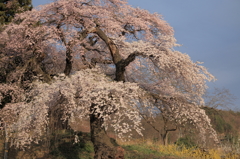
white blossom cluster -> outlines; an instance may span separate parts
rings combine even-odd
[[[119,39],[119,43],[126,46],[126,47],[121,48],[125,58],[132,53],[140,53],[140,58],[134,61],[134,64],[128,66],[127,73],[131,78],[130,81],[138,82],[139,86],[143,88],[143,89],[156,95],[161,102],[161,104],[156,106],[168,120],[173,120],[180,125],[188,123],[192,124],[199,130],[202,141],[206,140],[206,134],[209,133],[211,138],[218,144],[218,139],[215,131],[212,127],[209,119],[204,110],[203,110],[198,106],[204,105],[204,101],[203,96],[207,87],[206,85],[206,81],[216,80],[213,76],[209,73],[206,68],[200,65],[200,62],[193,63],[189,56],[173,50],[167,47],[157,46],[149,42],[142,41],[132,42],[124,42]],[[146,59],[150,57],[150,60]]]
[[[48,113],[51,108],[60,105],[61,109],[64,113],[61,120],[70,120],[74,122],[75,117],[87,119],[90,114],[98,114],[100,118],[105,121],[103,127],[107,127],[111,125],[120,137],[129,132],[134,130],[141,134],[141,120],[137,105],[144,96],[144,91],[137,86],[137,84],[126,82],[127,83],[118,82],[114,82],[96,69],[87,69],[82,71],[77,72],[73,75],[64,79],[60,78],[56,79],[52,84],[40,83],[34,83],[35,87],[29,92],[27,98],[31,99],[30,102],[24,102],[6,105],[1,111],[2,120],[7,123],[8,136],[12,138],[12,144],[18,147],[29,145],[32,141],[37,142],[45,132],[49,121],[49,115]],[[122,121],[127,119],[131,122],[126,123]],[[9,120],[9,114],[11,114],[11,120]],[[59,102],[63,98],[64,102]]]
[[[216,132],[212,127],[211,122],[209,118],[206,114],[205,111],[192,103],[184,101],[184,99],[179,99],[175,98],[175,99],[166,98],[162,98],[161,102],[158,106],[159,108],[162,112],[164,117],[169,119],[170,121],[174,121],[178,124],[182,126],[185,126],[186,124],[190,124],[195,127],[196,127],[202,140],[202,144],[206,143],[206,139],[209,137],[216,143],[219,143],[218,137]],[[207,136],[208,132],[209,136]]]

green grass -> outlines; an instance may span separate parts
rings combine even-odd
[[[74,137],[70,134],[74,134],[73,133],[65,132],[65,134],[61,134],[62,139],[61,140],[55,147],[53,147],[51,152],[49,153],[51,154],[53,159],[93,159],[94,153],[94,148],[92,143],[90,140],[90,135],[89,133],[85,133],[79,132],[78,134],[79,140],[80,142],[73,144]]]
[[[149,158],[154,159],[158,159],[164,155],[161,152],[157,151],[157,145],[156,147],[152,145],[153,146],[143,145],[125,145],[121,146],[125,149],[125,159],[151,159]]]
[[[125,151],[125,159],[183,159],[198,158],[200,159],[204,157],[215,159],[222,159],[222,155],[226,159],[236,159],[240,158],[239,148],[231,152],[227,152],[221,149],[209,149],[205,152],[192,143],[188,138],[182,138],[175,144],[166,146],[148,141],[137,140],[127,141],[129,142],[118,141],[120,145]],[[49,151],[44,155],[46,155],[44,159],[93,159],[94,155],[94,148],[92,143],[90,139],[90,133],[78,133],[80,143],[73,144],[74,138],[73,133],[69,132],[61,132],[58,139],[54,139],[50,142],[52,146],[49,147]],[[33,152],[39,151],[40,152],[44,150],[43,148],[44,144],[42,145],[35,145],[35,148],[32,149]],[[35,157],[30,154],[24,154],[24,157],[29,156],[29,159],[37,157],[35,152]],[[119,146],[115,139],[112,139],[116,146]],[[14,158],[19,158],[19,154],[18,157]]]

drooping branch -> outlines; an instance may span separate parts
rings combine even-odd
[[[145,115],[146,114],[141,114],[143,113],[139,114],[142,116],[140,117],[144,117],[143,118],[153,129],[159,133],[160,133],[160,130],[157,129],[156,126],[153,125],[151,121],[149,121]]]

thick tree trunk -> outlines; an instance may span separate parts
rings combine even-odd
[[[98,118],[97,115],[92,114],[91,116],[90,114],[90,118],[91,136],[91,140],[94,146],[94,148],[95,154],[94,159],[124,159],[124,150],[120,147],[114,145],[111,141],[109,137],[106,133],[106,132],[102,126],[103,122],[103,120]]]
[[[105,129],[102,127],[103,121],[104,123],[103,119],[97,117],[99,116],[94,113],[90,115],[91,138],[91,139],[93,143],[95,154],[94,159],[124,159],[124,152],[123,148],[114,145],[111,141],[111,140],[106,133]],[[105,42],[108,47],[112,57],[113,61],[113,62],[116,66],[116,81],[125,81],[124,76],[124,72],[127,65],[123,65],[124,61],[119,53],[119,51],[117,47],[111,39],[110,39],[98,26],[89,30],[88,31],[89,34],[91,32],[96,34]]]
[[[71,72],[72,68],[72,62],[73,64],[72,60],[73,56],[72,57],[72,52],[70,46],[67,46],[66,55],[66,65],[65,66],[64,73],[67,77]]]

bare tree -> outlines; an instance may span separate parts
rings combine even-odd
[[[234,102],[237,98],[231,93],[229,89],[223,88],[214,88],[214,90],[212,91],[209,90],[205,95],[204,97],[206,102],[205,103],[206,106],[211,107],[217,109],[215,108],[222,109],[231,109],[232,106],[234,106]]]

